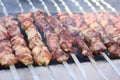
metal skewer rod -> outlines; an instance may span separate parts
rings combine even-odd
[[[113,12],[117,14],[118,14],[117,10],[111,6],[111,5],[104,0],[97,0],[100,2],[105,5],[106,5],[107,9],[108,8]]]
[[[66,61],[62,61],[62,62],[68,73],[70,77],[74,80],[78,80],[75,75],[71,69],[69,65]],[[48,9],[48,8],[44,2],[43,0],[39,0],[42,4],[44,7],[44,9],[49,17],[50,16],[52,15]]]
[[[120,77],[120,72],[117,67],[114,65],[110,59],[104,52],[101,52],[101,54]],[[99,3],[93,0],[91,1],[94,1],[96,3],[96,5],[98,5],[99,7],[101,7],[100,9],[101,9],[101,10],[106,12],[106,10],[104,9],[104,7],[100,5]],[[91,5],[93,7],[92,4],[88,0],[83,0],[89,2]],[[98,13],[96,13],[97,11],[95,10],[95,14],[98,15]],[[92,9],[93,10],[93,8]],[[95,8],[94,9],[95,9]]]
[[[30,73],[31,73],[34,80],[40,80],[34,69],[33,65],[31,64],[32,65],[27,65],[30,71]],[[17,0],[18,5],[20,8],[22,14],[24,11],[24,10],[20,2],[18,1],[20,0]]]
[[[88,56],[89,59],[95,68],[104,79],[104,80],[108,80],[106,77],[101,71],[98,67],[96,62],[92,57]],[[64,1],[60,0],[59,0],[65,8],[68,13],[71,14],[72,12],[69,8]],[[81,10],[84,14],[85,12],[82,7],[79,7],[80,11]],[[71,0],[71,1],[76,2],[75,0]],[[78,3],[77,2],[77,4],[78,4]]]
[[[70,53],[70,54],[75,62],[79,70],[82,75],[82,78],[85,80],[87,80],[86,73],[84,69],[79,61],[74,53]],[[58,5],[54,0],[51,0],[51,1],[54,5],[58,13],[61,12],[62,12],[62,11]]]
[[[18,74],[14,64],[13,65],[9,65],[10,70],[14,79],[15,80],[20,80],[20,78]],[[8,13],[6,8],[3,2],[1,1],[3,0],[0,0],[0,3],[3,8],[3,12],[5,16],[8,16]]]

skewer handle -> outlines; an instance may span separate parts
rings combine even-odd
[[[66,61],[64,61],[62,62],[67,71],[72,78],[74,80],[78,80],[75,75],[75,73],[74,75],[70,67]]]
[[[34,69],[32,65],[28,65],[28,67],[32,75],[34,80],[40,80],[37,74],[36,74]]]
[[[48,69],[50,73],[52,80],[55,80],[54,76],[49,66],[46,66]]]
[[[96,62],[95,61],[92,57],[88,56],[88,57],[91,62],[93,66],[94,65],[95,68],[104,79],[104,80],[108,80],[105,75],[104,75],[98,67]]]
[[[14,65],[10,65],[9,67],[14,79],[15,80],[20,80],[20,77],[19,77],[15,67]]]
[[[101,52],[101,53],[108,62],[116,72],[120,77],[120,73],[118,69],[112,62],[104,52]]]
[[[87,80],[86,73],[80,63],[76,56],[77,55],[70,53],[72,54],[70,54],[78,67],[83,76],[84,80]]]

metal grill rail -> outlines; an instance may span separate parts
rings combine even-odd
[[[71,55],[76,64],[82,75],[82,79],[87,80],[86,75],[86,73],[84,69],[81,65],[81,63],[80,63],[74,53],[73,55],[71,52],[70,56]],[[102,0],[97,1],[99,2],[92,0],[91,1],[96,3],[97,7],[98,5],[99,7],[102,11],[106,11],[102,5],[100,3],[104,4],[105,5],[115,13],[118,14],[118,13],[110,4],[109,5],[106,1]],[[78,80],[74,73],[73,72],[70,68],[69,64],[67,62],[63,62],[63,64],[65,67],[67,71],[73,80]],[[95,61],[95,60],[89,57],[88,57],[98,72],[100,73],[104,80],[108,80],[106,76],[100,71],[102,70],[99,70],[99,69],[96,62]],[[116,66],[113,64],[106,54],[102,53],[104,54],[101,53],[113,68],[118,74],[119,76],[120,74],[120,73]],[[12,74],[14,78],[14,80],[20,80],[20,79],[16,70],[13,64],[12,67],[10,65],[10,70],[12,71]],[[28,66],[28,67],[31,73],[34,80],[39,80],[39,78],[34,70],[34,67],[31,65]],[[43,0],[39,0],[37,1],[41,2],[44,7],[44,9],[48,15],[49,16],[51,16],[51,13],[47,7]],[[66,11],[70,14],[72,14],[72,12],[69,8],[65,3],[65,1],[59,0],[65,8]],[[71,0],[74,4],[75,2],[75,4],[83,14],[85,13],[84,9],[79,4],[77,1]],[[90,7],[93,11],[94,12],[97,14],[98,13],[95,8],[88,0],[84,0],[84,2],[86,2]],[[57,12],[61,12],[62,11],[58,5],[54,0],[51,0],[51,1],[54,5],[55,9],[56,7]],[[0,2],[3,8],[3,12],[6,17],[8,14],[8,13],[5,7],[3,2],[1,1],[3,0],[0,0]],[[35,10],[36,12],[36,7],[34,5],[31,0],[27,0],[29,4],[32,8],[33,13]],[[46,66],[49,71],[50,71],[51,79],[51,80],[55,80],[54,76],[56,75],[54,74],[53,74],[50,68],[48,67],[50,66]],[[20,8],[22,14],[24,11],[24,9],[19,1],[20,0],[17,0],[18,5]],[[13,72],[14,72],[16,73],[13,74]]]

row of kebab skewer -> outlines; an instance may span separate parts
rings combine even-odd
[[[29,65],[34,63],[38,65],[47,65],[51,62],[49,61],[55,60],[59,62],[66,61],[69,59],[69,53],[77,54],[79,48],[82,52],[82,55],[88,57],[88,56],[93,57],[101,52],[105,52],[108,51],[112,58],[120,58],[120,33],[119,35],[120,29],[120,20],[119,22],[120,17],[112,15],[112,14],[105,13],[103,12],[99,13],[97,17],[92,13],[87,13],[86,12],[84,16],[77,14],[73,14],[69,15],[66,13],[60,12],[62,13],[58,13],[58,16],[47,16],[45,12],[39,10],[33,13],[32,12],[26,13],[18,14],[17,18],[13,16],[5,16],[1,18],[0,19],[0,62],[1,66],[8,66],[14,64],[15,64],[19,61],[23,63],[25,65]],[[21,32],[20,27],[18,24],[20,21],[22,30],[24,30],[26,35],[27,35],[27,41],[25,41],[24,36]],[[44,35],[45,40],[46,38],[46,42],[43,42],[42,35],[39,33],[38,28]],[[79,47],[75,47],[76,44]]]

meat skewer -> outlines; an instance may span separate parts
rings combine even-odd
[[[36,11],[35,7],[34,6],[31,1],[32,0],[28,0],[29,4],[32,6],[32,10],[35,11]],[[48,67],[50,66],[46,66],[50,72],[52,80],[55,80],[50,68]],[[22,13],[24,12],[24,11],[20,2],[17,0],[18,3]]]
[[[29,68],[31,72],[34,77],[34,79],[40,80],[38,78],[38,77],[35,72],[33,68],[33,66],[29,66]],[[18,3],[22,13],[24,12],[23,8],[20,2],[17,0]],[[54,77],[52,77],[52,80],[54,80]],[[50,71],[49,67],[48,68]],[[30,0],[29,1],[30,3]],[[34,8],[33,7],[33,9],[34,9]],[[50,72],[51,74],[51,71]]]
[[[20,80],[19,76],[18,75],[17,71],[14,65],[16,62],[17,64],[17,59],[13,54],[13,53],[10,41],[9,42],[9,37],[7,31],[5,27],[4,26],[3,28],[4,24],[3,22],[0,22],[0,34],[2,34],[1,37],[2,36],[6,36],[1,38],[1,39],[4,39],[2,40],[0,42],[1,42],[0,45],[1,43],[0,47],[1,51],[0,49],[1,57],[2,64],[0,61],[1,66],[2,65],[6,65],[9,66],[11,72],[14,79],[15,80]],[[2,1],[0,0],[0,3],[3,8],[3,12],[6,17],[8,14],[6,9]],[[5,40],[4,41],[5,38],[7,39]],[[3,34],[1,33],[5,33]]]
[[[106,54],[102,53],[101,53],[104,57],[109,63],[114,70],[119,74],[119,72],[117,68],[111,61]],[[85,2],[91,7],[92,7],[92,10],[95,11],[93,12],[97,14],[97,12],[90,2],[86,0]],[[79,8],[83,13],[84,14],[85,13],[83,9],[80,5],[76,5],[81,8]],[[75,3],[77,3],[76,1]]]
[[[84,41],[79,34],[77,37],[78,42],[77,40],[78,45],[80,48],[81,50],[82,48],[82,53],[84,56],[88,56],[88,55],[92,56],[91,53],[91,52]],[[86,74],[80,63],[74,54],[71,54],[71,55],[73,58],[79,69],[82,74],[84,79],[86,80]],[[69,27],[71,26],[67,25],[68,28],[66,28],[71,30],[67,30],[70,31],[72,34],[73,32],[73,36],[75,32],[75,34],[78,33],[78,29],[79,31],[78,27],[73,26],[75,27],[74,28],[70,27],[72,28]],[[56,7],[57,12],[60,13],[61,11],[61,10],[58,6],[56,2],[53,0],[51,1],[53,2],[55,7]],[[65,21],[65,24],[64,25],[68,24],[72,24],[72,23]],[[69,22],[71,20],[72,22],[71,18],[66,17],[64,18],[68,18],[67,19]]]
[[[59,62],[65,61],[68,60],[69,56],[69,55],[63,52],[59,45],[59,41],[57,40],[59,40],[58,35],[54,33],[54,30],[49,26],[51,25],[47,23],[47,18],[49,18],[49,22],[50,21],[50,17],[47,17],[45,16],[44,12],[40,11],[38,11],[34,13],[34,17],[36,25],[39,27],[44,34],[44,36],[46,39],[47,44],[49,49],[53,55],[53,58]]]
[[[110,13],[104,12],[101,13],[96,15],[98,16],[98,20],[100,23],[104,28],[112,37],[114,41],[118,44],[119,44],[119,37],[120,39],[119,32],[119,28],[114,26],[116,25],[116,26],[120,26],[119,25],[119,22],[116,21],[119,21],[116,16],[115,18],[114,16],[109,14]],[[118,15],[118,13],[115,9],[110,6],[109,7],[109,3],[108,5],[104,0],[103,4],[105,2],[106,5],[114,12]],[[103,7],[99,2],[93,1],[97,6],[102,7]],[[119,70],[115,67],[116,71],[120,77],[120,73]],[[103,8],[100,10],[105,11],[105,9]],[[117,51],[116,48],[114,52]],[[118,52],[119,55],[118,55],[120,58],[120,55]],[[112,25],[114,24],[114,23],[115,21],[115,25]],[[114,21],[111,21],[112,20]],[[117,23],[118,23],[118,24],[117,24]]]
[[[75,80],[77,80],[76,76],[74,75],[69,66],[67,62],[66,61],[62,61],[63,64],[70,76]],[[48,16],[51,16],[51,14],[44,2],[41,0],[39,0],[42,4],[43,5],[46,12]]]
[[[31,65],[33,63],[31,53],[28,47],[27,46],[27,45],[23,37],[23,36],[20,31],[19,27],[18,26],[17,27],[18,23],[13,16],[6,16],[2,18],[2,21],[6,24],[3,26],[5,26],[7,30],[10,37],[11,45],[12,43],[12,48],[15,53],[15,55],[19,61],[23,63],[25,65]]]
[[[107,79],[104,75],[98,68],[96,64],[96,63],[93,58],[89,57],[90,61],[92,62],[96,69],[105,80],[107,80]],[[64,1],[60,0],[58,1],[61,1],[62,5],[65,7],[66,11],[70,14],[72,14],[72,13],[65,3]],[[89,29],[88,28],[88,30],[89,30]],[[92,32],[93,32],[93,31],[92,30]],[[94,30],[94,32],[95,32],[95,31]],[[89,33],[88,32],[88,34],[89,34]],[[86,36],[87,38],[87,35]],[[88,35],[88,37],[89,37],[89,36]],[[101,47],[102,47],[102,46],[101,45]],[[94,49],[95,49],[95,48],[94,47]],[[105,49],[105,48],[104,47],[104,49]]]

